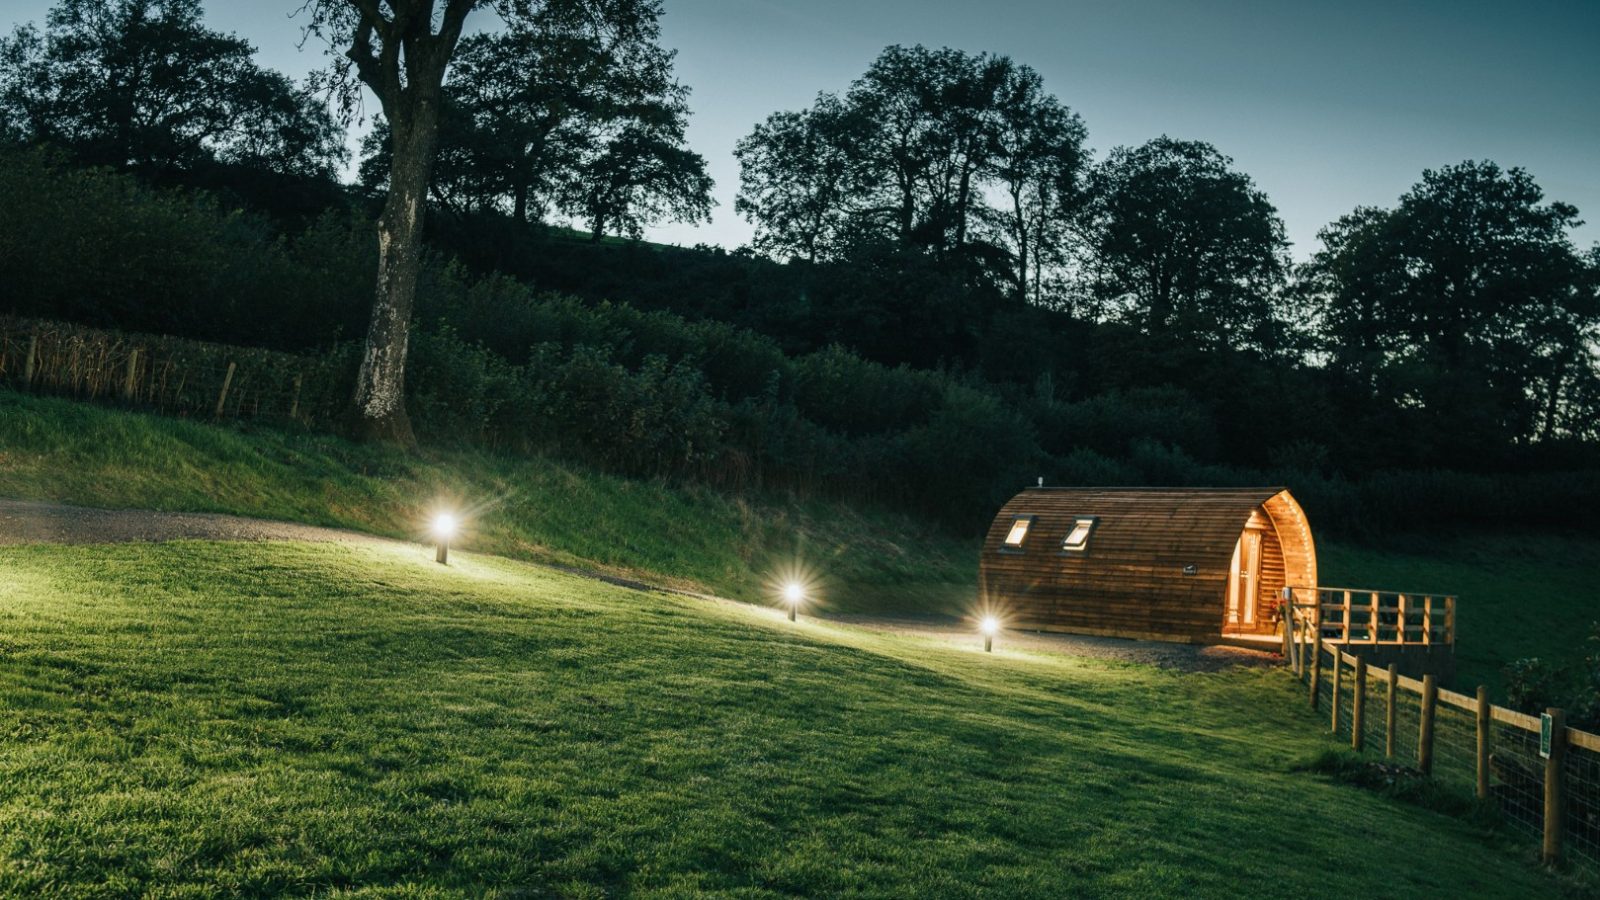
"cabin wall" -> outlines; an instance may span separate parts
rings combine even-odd
[[[1015,627],[1178,641],[1207,642],[1221,638],[1233,549],[1252,514],[1279,491],[1275,489],[1196,491],[1179,490],[1055,489],[1024,490],[1001,510],[987,535],[981,557],[981,596],[985,607],[1002,615]],[[1264,533],[1258,608],[1263,611],[1284,585],[1289,567],[1284,549],[1273,527]],[[1098,520],[1085,555],[1064,554],[1059,549],[1076,516],[1095,516]],[[1036,516],[1021,553],[1002,550],[1004,538],[1017,514]]]

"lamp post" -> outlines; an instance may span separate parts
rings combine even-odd
[[[431,530],[436,542],[436,562],[440,564],[447,564],[450,540],[455,536],[458,530],[458,523],[456,517],[448,512],[440,512],[435,515],[431,524]]]
[[[984,652],[992,652],[992,647],[993,639],[999,629],[999,623],[995,616],[985,616],[981,619],[979,628],[984,637]]]
[[[788,617],[791,622],[796,621],[798,606],[803,602],[805,594],[803,586],[797,582],[789,582],[783,589],[783,597],[788,605]]]

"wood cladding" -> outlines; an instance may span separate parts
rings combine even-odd
[[[1315,547],[1303,512],[1287,491],[1280,488],[1192,489],[1029,488],[1010,500],[996,517],[985,540],[980,563],[982,599],[986,609],[997,611],[1016,627],[1203,643],[1221,637],[1234,549],[1247,525],[1263,528],[1261,573],[1252,589],[1257,592],[1257,608],[1264,611],[1285,585],[1316,585]],[[1063,540],[1081,516],[1097,519],[1084,553],[1062,552]],[[1018,516],[1034,516],[1021,550],[1002,547],[1005,536]]]

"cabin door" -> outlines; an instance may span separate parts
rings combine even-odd
[[[1245,530],[1236,546],[1230,568],[1227,601],[1226,631],[1237,633],[1249,633],[1258,630],[1258,587],[1261,565],[1262,531],[1253,528]]]

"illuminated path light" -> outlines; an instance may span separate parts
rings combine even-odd
[[[449,544],[458,532],[459,524],[455,515],[449,512],[439,512],[433,517],[430,527],[437,545],[436,562],[440,564],[447,564]]]
[[[788,619],[796,622],[798,606],[805,600],[805,592],[803,586],[797,582],[788,582],[783,589],[783,597],[789,607]]]
[[[1000,626],[998,619],[993,615],[982,617],[979,628],[984,637],[984,648],[985,652],[992,652],[992,644],[994,636],[998,633]]]

